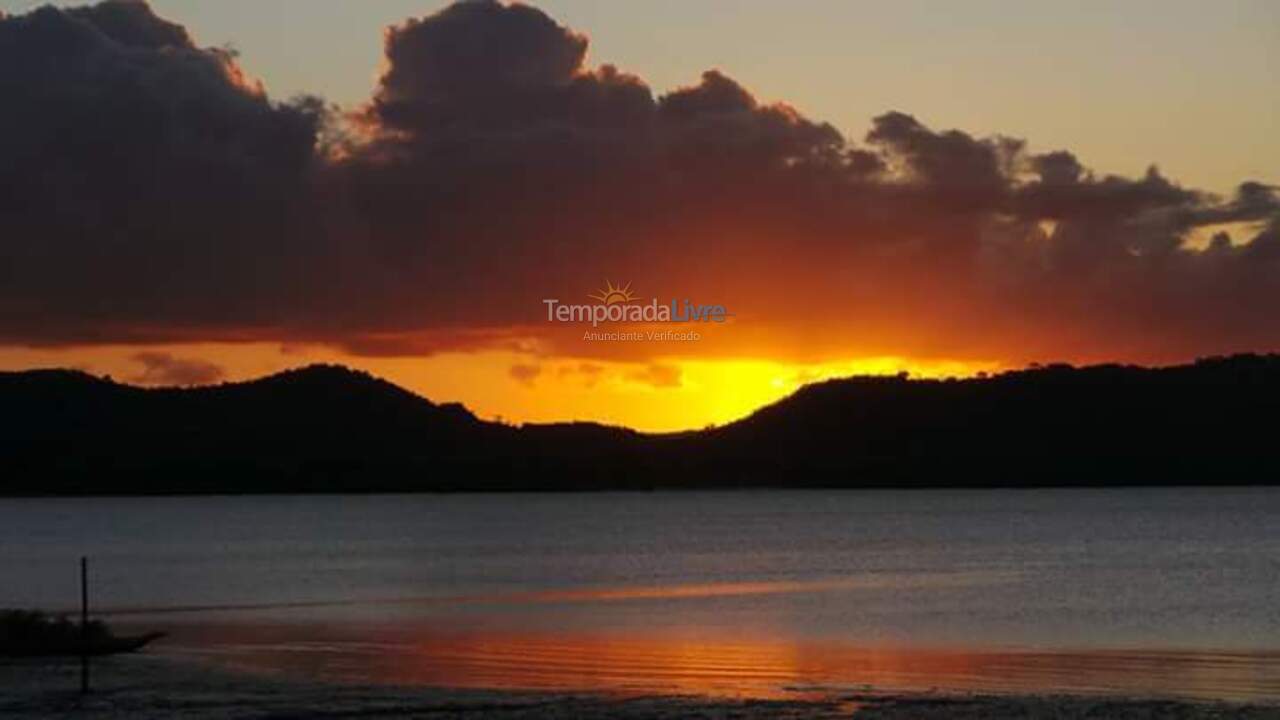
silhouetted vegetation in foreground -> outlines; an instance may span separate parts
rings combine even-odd
[[[142,389],[68,370],[0,373],[0,494],[14,495],[576,490],[759,487],[986,487],[1276,483],[1280,466],[1274,427],[1280,405],[1280,356],[1242,355],[1156,369],[1115,365],[1076,368],[1060,365],[963,380],[914,380],[903,377],[858,377],[815,384],[736,423],[696,432],[652,435],[587,423],[514,426],[481,421],[460,405],[438,405],[367,374],[333,366],[311,366],[254,381],[191,389]]]

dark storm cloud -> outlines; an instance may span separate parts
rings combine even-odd
[[[701,168],[707,162],[717,163],[717,171],[732,172],[736,169],[775,170],[782,164],[818,163],[838,163],[845,143],[839,133],[829,124],[812,122],[784,104],[761,106],[745,88],[719,71],[712,70],[703,73],[700,84],[674,91],[662,97],[659,104],[662,137],[675,165],[687,167],[696,161]]]
[[[656,99],[642,80],[611,67],[585,67],[586,40],[531,7],[472,1],[390,29],[386,35],[387,65],[370,102],[357,116],[365,136],[335,166],[379,281],[377,285],[389,308],[379,319],[396,327],[498,324],[539,319],[528,303],[553,293],[586,294],[597,273],[627,264],[639,272],[670,246],[683,243],[690,223],[711,220],[750,197],[755,205],[786,177],[789,164],[833,156],[841,149],[840,135],[829,126],[810,122],[783,105],[761,105],[743,88],[719,72],[705,72],[699,83]],[[456,299],[470,297],[482,286],[487,300],[462,309]],[[738,174],[752,179],[751,186],[723,181]]]
[[[242,73],[228,52],[197,48],[183,28],[156,17],[144,2],[120,0],[65,11],[47,7],[0,21],[0,223],[0,333],[11,339],[110,339],[107,335],[165,335],[186,327],[237,326],[246,313],[263,312],[268,289],[288,280],[283,270],[308,248],[289,244],[305,178],[313,159],[322,108],[312,101],[275,105]]]
[[[1247,181],[1227,199],[1183,186],[1153,169],[1139,179],[1096,175],[1068,150],[1032,154],[1020,139],[935,129],[902,111],[881,114],[860,144],[785,104],[764,102],[718,69],[659,97],[640,78],[608,65],[587,65],[588,40],[534,8],[482,0],[461,3],[387,29],[385,67],[368,103],[340,117],[318,99],[273,102],[225,50],[200,48],[183,27],[157,17],[145,3],[116,0],[73,10],[42,9],[0,21],[0,296],[0,339],[21,343],[141,342],[220,338],[327,342],[361,354],[396,354],[479,347],[589,353],[571,334],[555,335],[542,320],[541,298],[583,299],[601,279],[625,271],[646,296],[696,292],[726,302],[750,322],[703,351],[770,351],[788,342],[832,351],[1024,358],[1092,356],[1143,359],[1250,348],[1280,349],[1280,327],[1265,310],[1280,300],[1277,188]],[[1188,242],[1202,228],[1252,222],[1252,236],[1219,237],[1202,249]]]
[[[884,149],[887,154],[900,160],[910,179],[927,186],[939,187],[959,196],[971,198],[974,209],[988,208],[999,201],[1008,187],[1009,169],[1024,145],[1021,141],[1003,138],[977,140],[960,131],[933,132],[912,116],[899,112],[890,112],[875,119],[866,139],[870,143]]]
[[[493,2],[462,2],[421,20],[410,20],[386,31],[386,69],[362,117],[380,134],[384,143],[399,139],[399,150],[448,147],[467,142],[494,142],[505,135],[510,145],[521,144],[535,150],[534,140],[560,145],[556,138],[593,129],[623,128],[631,132],[651,121],[655,106],[649,88],[636,78],[607,65],[594,72],[584,68],[587,39],[559,25],[537,9],[521,5],[504,6]]]
[[[107,37],[125,46],[159,50],[165,48],[193,48],[193,42],[185,29],[180,25],[166,21],[156,16],[145,2],[124,0],[115,2],[108,2],[93,6],[73,8],[66,12],[71,16],[85,19]]]

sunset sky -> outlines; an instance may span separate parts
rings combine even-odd
[[[198,384],[247,378],[311,362],[338,362],[368,370],[438,401],[461,401],[482,417],[516,422],[589,419],[660,431],[727,422],[817,379],[867,372],[961,375],[1046,361],[1165,363],[1236,351],[1280,351],[1280,4],[1273,2],[607,2],[572,0],[518,5],[381,0],[168,0],[57,4],[0,0],[0,370],[65,365],[145,385]],[[629,286],[639,302],[721,304],[731,315],[724,324],[548,323],[544,298],[583,305],[610,283]],[[585,332],[697,331],[698,340],[618,341],[584,339]]]

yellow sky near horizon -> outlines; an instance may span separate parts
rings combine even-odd
[[[230,344],[203,343],[190,345],[143,347],[115,345],[91,348],[0,348],[0,369],[68,367],[131,384],[165,385],[163,376],[145,376],[147,366],[137,358],[141,353],[166,353],[179,362],[214,362],[228,381],[246,380],[313,363],[335,363],[365,370],[438,403],[459,401],[481,418],[511,423],[591,421],[654,432],[687,430],[734,421],[811,383],[833,378],[867,374],[883,375],[906,371],[918,377],[964,376],[1001,369],[999,362],[921,361],[884,357],[806,363],[754,358],[666,358],[642,362],[534,356],[506,351],[443,353],[422,357],[356,357],[321,346],[292,347],[271,343]]]

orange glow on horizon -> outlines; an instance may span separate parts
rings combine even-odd
[[[906,692],[1119,694],[1131,696],[1164,695],[1221,699],[1224,687],[1234,697],[1247,701],[1259,679],[1242,659],[1267,662],[1264,654],[1224,651],[1197,652],[1090,649],[1055,651],[992,647],[919,647],[895,644],[863,645],[788,637],[787,631],[758,628],[746,634],[671,628],[654,633],[511,629],[507,623],[472,628],[465,615],[451,620],[419,620],[352,631],[332,626],[208,623],[180,627],[185,638],[205,636],[222,650],[199,656],[243,672],[285,673],[299,666],[298,648],[310,644],[308,666],[323,679],[346,683],[526,691],[581,692],[627,697],[655,695],[822,701],[857,694],[864,698]],[[324,644],[328,662],[316,662],[316,644]],[[373,642],[380,652],[367,652]],[[318,637],[337,642],[315,643]]]
[[[921,361],[895,357],[860,358],[845,361],[804,363],[765,359],[705,358],[672,358],[645,362],[549,357],[504,351],[438,354],[425,357],[358,357],[320,346],[291,347],[268,343],[206,344],[146,348],[118,346],[37,350],[0,348],[0,369],[18,370],[39,367],[68,367],[111,377],[118,382],[164,384],[144,379],[137,357],[142,352],[166,352],[177,358],[208,361],[223,369],[225,381],[246,380],[313,363],[337,363],[364,370],[410,390],[434,402],[460,402],[482,419],[514,424],[589,421],[653,432],[677,431],[730,423],[795,392],[806,384],[855,375],[885,375],[907,372],[914,377],[962,377],[1002,368],[995,362]]]

